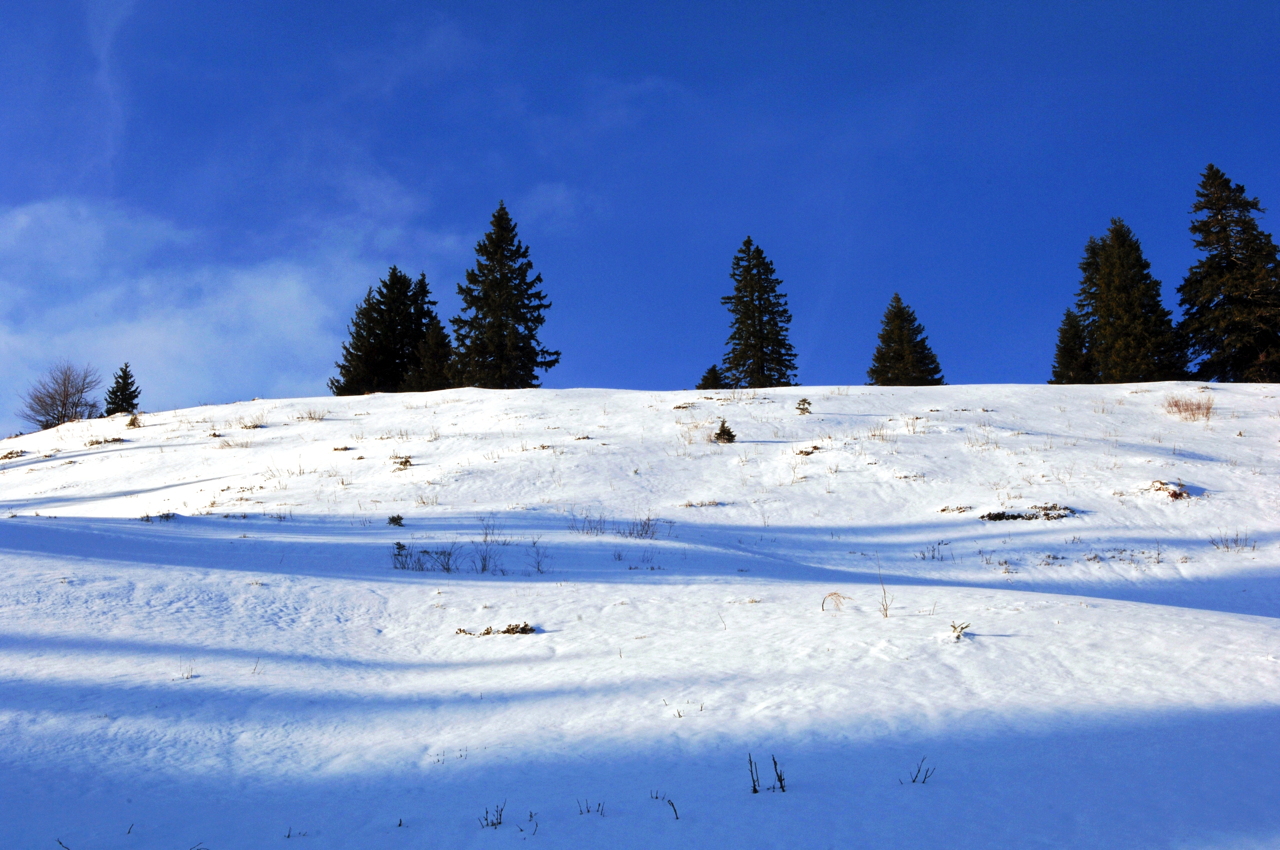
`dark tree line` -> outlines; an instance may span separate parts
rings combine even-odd
[[[537,371],[550,369],[558,363],[561,352],[545,349],[536,338],[551,304],[540,289],[541,274],[534,274],[528,248],[518,239],[517,228],[502,202],[492,216],[490,229],[476,247],[476,264],[457,288],[462,304],[462,314],[450,320],[453,330],[452,340],[435,310],[425,273],[414,280],[393,265],[377,288],[370,288],[349,325],[349,339],[342,347],[342,360],[337,363],[338,375],[328,382],[334,395],[353,395],[377,392],[418,392],[465,386],[499,389],[538,387]]]
[[[1076,384],[1157,381],[1194,377],[1201,380],[1248,382],[1280,381],[1280,265],[1273,237],[1261,230],[1253,214],[1264,212],[1259,202],[1212,164],[1206,168],[1196,194],[1191,227],[1195,247],[1204,254],[1178,288],[1183,317],[1177,324],[1161,301],[1161,283],[1152,276],[1138,240],[1123,221],[1114,218],[1105,236],[1088,240],[1080,266],[1082,277],[1075,308],[1065,313],[1057,340],[1051,383]]]

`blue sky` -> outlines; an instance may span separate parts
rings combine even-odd
[[[427,275],[447,317],[457,309],[456,286],[499,198],[509,205],[553,303],[542,339],[565,354],[544,385],[689,388],[724,349],[729,260],[749,234],[774,262],[790,300],[802,384],[863,384],[882,311],[895,290],[918,312],[950,383],[1045,381],[1060,315],[1073,299],[1083,244],[1120,215],[1140,237],[1169,300],[1194,255],[1186,227],[1199,173],[1211,161],[1268,205],[1280,204],[1276,138],[1280,123],[1280,5],[1273,3],[491,3],[160,2],[5,3],[0,12],[0,423],[10,433],[19,393],[56,358],[96,364],[104,374],[130,360],[150,410],[259,396],[323,394],[355,304],[391,263]]]

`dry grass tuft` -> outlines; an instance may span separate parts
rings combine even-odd
[[[825,611],[825,605],[830,601],[833,605],[834,610],[838,611],[842,610],[844,602],[853,598],[842,594],[838,592],[832,592],[824,596],[820,606],[820,610]]]
[[[1214,405],[1214,399],[1209,396],[1199,398],[1179,395],[1171,395],[1165,399],[1164,406],[1166,412],[1184,421],[1209,421],[1212,416]]]

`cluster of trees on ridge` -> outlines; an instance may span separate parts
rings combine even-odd
[[[1080,266],[1082,278],[1074,308],[1066,311],[1059,329],[1050,383],[1077,384],[1144,382],[1191,378],[1223,382],[1280,382],[1280,253],[1271,235],[1261,230],[1254,215],[1265,212],[1258,201],[1211,163],[1201,175],[1190,228],[1196,248],[1204,254],[1178,288],[1183,317],[1177,323],[1161,301],[1161,283],[1152,276],[1138,239],[1120,218],[1113,219],[1105,235],[1088,239]],[[562,354],[542,347],[537,336],[550,305],[509,212],[501,202],[476,250],[477,262],[458,287],[463,313],[450,320],[452,339],[437,314],[424,273],[414,280],[394,266],[358,307],[329,389],[336,395],[434,390],[464,386],[501,389],[538,387],[537,373],[555,367]],[[789,340],[790,313],[775,268],[749,236],[732,260],[733,291],[721,299],[731,316],[725,357],[703,373],[697,389],[761,388],[796,385],[795,351]],[[137,412],[140,392],[127,362],[120,368],[101,406],[92,396],[102,380],[94,368],[58,362],[27,391],[17,416],[40,429],[95,416]],[[895,293],[885,312],[867,383],[880,386],[941,385],[941,367],[914,312]]]
[[[1280,381],[1280,266],[1274,241],[1256,224],[1261,205],[1211,163],[1201,177],[1191,227],[1197,249],[1205,253],[1178,288],[1184,315],[1177,324],[1161,300],[1161,283],[1152,276],[1138,239],[1122,220],[1114,218],[1105,236],[1089,238],[1080,267],[1083,275],[1075,307],[1067,311],[1060,326],[1050,382],[1061,384],[1119,383],[1187,379],[1248,382]],[[541,348],[536,334],[550,305],[543,292],[505,207],[500,204],[485,238],[476,246],[477,264],[459,287],[464,313],[450,321],[455,331],[452,343],[434,311],[424,274],[414,282],[393,266],[377,290],[370,289],[351,324],[351,336],[330,387],[335,394],[442,389],[459,385],[509,389],[539,386],[534,371],[554,367],[561,354]],[[789,339],[790,312],[774,266],[749,236],[732,259],[733,292],[721,299],[730,314],[730,331],[722,361],[709,367],[695,386],[699,389],[765,388],[796,384],[795,350]],[[873,386],[943,385],[942,369],[915,314],[895,292],[884,315],[867,380]]]
[[[1089,239],[1080,266],[1083,276],[1075,308],[1067,310],[1059,330],[1051,383],[1074,384],[1141,382],[1193,378],[1225,382],[1280,382],[1280,264],[1272,236],[1261,230],[1253,214],[1264,211],[1256,198],[1248,197],[1244,186],[1233,182],[1211,163],[1205,170],[1197,190],[1190,229],[1197,249],[1205,254],[1188,272],[1178,290],[1183,317],[1176,325],[1161,301],[1161,283],[1152,276],[1138,239],[1121,219],[1115,218],[1104,237]]]

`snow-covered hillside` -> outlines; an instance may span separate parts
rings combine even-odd
[[[487,847],[528,840],[552,847],[911,847],[1280,847],[1280,387],[1150,384],[1091,387],[800,388],[754,392],[480,391],[250,402],[84,422],[0,442],[0,847],[261,848],[295,840],[322,848]],[[729,445],[710,440],[723,420],[738,438]],[[747,754],[759,763],[760,793],[752,794]],[[483,634],[527,623],[534,633]]]

